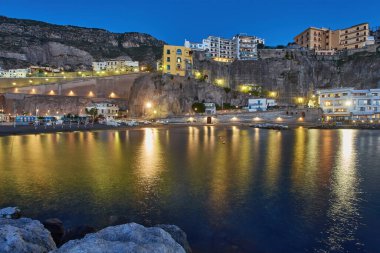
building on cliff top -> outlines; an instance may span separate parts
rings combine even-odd
[[[202,43],[195,43],[185,40],[185,47],[189,48],[196,51],[206,51],[209,57],[216,61],[225,62],[231,62],[236,59],[239,60],[257,60],[257,45],[265,43],[264,39],[259,38],[255,36],[251,36],[246,34],[241,33],[236,35],[231,39],[227,39],[216,36],[210,36],[207,38],[202,40]]]
[[[99,72],[100,71],[122,71],[131,70],[135,72],[138,72],[139,68],[139,63],[138,61],[120,60],[115,59],[115,60],[102,61],[98,62],[92,62],[93,71]]]
[[[325,121],[335,121],[358,120],[365,120],[367,121],[380,120],[380,89],[375,89],[357,90],[353,88],[338,88],[334,89],[330,89],[320,90],[317,92],[319,96],[319,102],[320,106],[323,111]]]
[[[305,48],[309,49],[313,49],[319,51],[333,51],[349,49],[361,48],[367,45],[367,40],[370,35],[368,23],[362,23],[348,28],[336,30],[332,30],[327,28],[320,28],[312,27],[308,28],[294,38],[295,43]]]
[[[163,51],[162,66],[162,72],[165,74],[169,74],[177,76],[191,76],[193,68],[192,49],[182,46],[164,45]]]

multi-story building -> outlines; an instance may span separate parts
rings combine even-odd
[[[192,53],[191,49],[183,46],[164,45],[163,51],[162,66],[162,73],[180,76],[188,76],[192,75],[193,62],[192,57]]]
[[[253,60],[257,59],[258,54],[257,53],[257,48],[258,44],[265,44],[264,40],[255,36],[250,36],[246,34],[239,34],[235,36],[231,39],[235,42],[236,48],[236,58],[240,60]]]
[[[95,72],[102,71],[110,71],[125,70],[129,68],[133,68],[135,71],[138,70],[139,66],[139,62],[138,61],[118,60],[107,60],[109,61],[94,62],[92,63],[93,71],[97,71]]]
[[[340,30],[340,49],[351,49],[365,47],[368,36],[370,36],[369,31],[369,25],[368,23],[364,23],[362,24],[357,25],[344,29]]]
[[[28,74],[30,74],[30,69],[12,69],[8,70],[4,70],[0,72],[0,77],[7,78],[23,78],[27,77]]]
[[[331,51],[332,50],[338,50],[360,48],[365,46],[369,35],[369,26],[367,22],[344,29],[336,30],[332,30],[325,28],[321,28],[311,27],[307,29],[298,35],[294,39],[295,43],[303,47],[308,49],[323,50]]]
[[[326,121],[333,121],[356,120],[369,120],[380,119],[380,89],[376,89],[356,90],[353,88],[339,88],[335,89],[318,90],[319,98],[319,104],[323,111]]]
[[[207,38],[202,40],[202,43],[193,43],[189,41],[185,40],[185,47],[189,48],[196,51],[206,51],[211,58],[217,61],[226,62],[230,62],[236,59],[241,60],[253,60],[257,59],[257,45],[266,43],[264,40],[255,36],[250,36],[246,34],[238,34],[231,39],[227,39],[216,36],[210,36]]]

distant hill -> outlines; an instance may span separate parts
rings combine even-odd
[[[38,21],[11,18],[0,16],[0,67],[7,68],[23,67],[31,65],[42,65],[58,67],[64,67],[68,70],[83,69],[87,69],[91,67],[91,62],[95,60],[107,59],[121,57],[128,57],[146,64],[154,65],[154,62],[161,57],[162,48],[165,42],[157,39],[150,35],[136,32],[120,33],[113,33],[103,29],[98,29],[69,26],[56,25]]]

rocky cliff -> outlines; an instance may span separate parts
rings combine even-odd
[[[290,101],[292,97],[299,96],[304,96],[318,88],[341,87],[371,88],[380,87],[380,45],[370,47],[368,50],[353,51],[342,55],[331,57],[326,57],[316,56],[306,52],[291,50],[273,50],[269,56],[256,61],[236,61],[230,64],[214,62],[206,59],[202,54],[198,53],[194,54],[194,67],[201,72],[208,75],[210,82],[215,83],[217,79],[222,79],[225,85],[234,89],[243,84],[253,84],[261,86],[268,90],[274,90],[279,91],[282,99]]]
[[[147,34],[134,32],[124,33],[114,33],[101,29],[93,29],[71,26],[67,26],[55,25],[37,21],[8,18],[0,15],[0,67],[7,68],[24,67],[32,64],[37,65],[44,65],[60,67],[64,67],[67,69],[89,69],[92,61],[110,58],[125,57],[145,63],[154,64],[155,60],[159,58],[161,54],[161,48],[165,43]]]

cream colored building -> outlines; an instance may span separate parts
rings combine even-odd
[[[336,30],[332,30],[325,28],[321,28],[311,27],[307,29],[298,35],[294,39],[295,43],[305,48],[310,49],[314,49],[320,51],[326,50],[332,52],[330,51],[349,49],[360,48],[365,46],[369,35],[369,27],[368,23],[363,23],[344,29]]]

